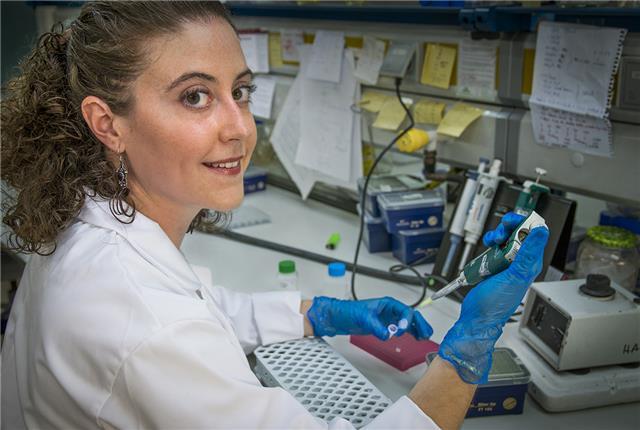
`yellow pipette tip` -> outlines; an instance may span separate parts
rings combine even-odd
[[[419,306],[419,307],[423,307],[428,305],[434,302],[433,301],[431,298],[430,298],[426,298]]]

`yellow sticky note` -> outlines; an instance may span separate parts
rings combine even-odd
[[[483,114],[484,110],[460,103],[458,103],[451,108],[445,115],[437,129],[438,133],[456,137],[460,137],[466,128]]]
[[[429,85],[444,89],[448,89],[450,85],[451,77],[456,58],[457,50],[455,48],[439,44],[427,43],[425,50],[425,56],[422,70],[421,81],[422,84]]]
[[[389,97],[383,93],[372,91],[366,90],[362,95],[359,105],[361,108],[370,112],[379,112],[385,102]]]
[[[414,108],[414,119],[416,123],[433,124],[438,124],[441,122],[443,114],[445,108],[445,104],[441,103],[422,100],[417,103]]]
[[[383,104],[377,117],[373,125],[373,127],[386,130],[395,131],[397,130],[404,120],[406,116],[406,112],[397,98],[393,97],[388,97]]]
[[[284,66],[283,62],[281,46],[281,37],[280,33],[269,33],[269,63],[271,68],[278,68]]]

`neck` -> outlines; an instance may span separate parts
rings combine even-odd
[[[159,196],[154,196],[149,194],[132,184],[130,195],[136,206],[136,211],[140,212],[152,220],[158,223],[162,229],[176,247],[180,248],[183,239],[193,219],[199,211],[199,208],[194,208],[182,206]]]

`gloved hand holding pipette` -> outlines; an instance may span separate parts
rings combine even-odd
[[[410,332],[417,340],[428,339],[434,331],[421,314],[417,311],[397,300],[389,297],[356,301],[342,300],[326,297],[315,297],[307,315],[316,336],[353,335],[373,335],[382,340],[388,339],[392,336],[400,336],[406,332]]]
[[[521,302],[528,287],[538,275],[542,269],[544,249],[547,242],[549,233],[547,228],[543,226],[532,229],[522,244],[513,262],[507,269],[483,281],[469,292],[463,302],[459,319],[446,335],[440,346],[439,355],[453,365],[462,379],[469,384],[478,384],[486,382],[491,365],[491,359],[495,343],[501,334],[503,326]],[[489,247],[502,244],[520,224],[525,217],[514,214],[506,214],[498,228],[486,234],[483,239],[485,245]]]

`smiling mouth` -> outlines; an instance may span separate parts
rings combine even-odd
[[[227,175],[236,175],[241,173],[242,167],[241,162],[243,157],[238,157],[214,162],[207,162],[201,163],[211,171],[215,173]]]

